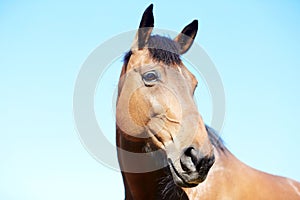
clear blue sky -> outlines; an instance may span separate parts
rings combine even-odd
[[[300,180],[299,142],[300,138],[299,128],[300,100],[300,23],[300,3],[296,1],[254,1],[246,3],[239,1],[195,1],[188,3],[173,0],[171,4],[163,1],[138,1],[127,3],[114,0],[106,1],[16,1],[0,1],[0,4],[0,123],[0,158],[0,199],[23,200],[74,199],[72,200],[123,199],[123,187],[120,173],[103,166],[90,156],[81,144],[76,131],[73,119],[72,102],[75,80],[83,62],[96,47],[114,35],[137,28],[143,11],[150,3],[154,3],[155,27],[179,31],[194,19],[200,19],[200,28],[196,40],[206,51],[216,65],[224,84],[226,97],[226,121],[221,134],[230,150],[240,159],[251,166],[268,172],[286,176]],[[201,99],[208,95],[204,85],[200,85],[197,94],[198,104],[201,104]],[[108,90],[113,90],[118,80],[109,78],[104,82]],[[99,120],[101,125],[101,98],[96,95]],[[209,124],[210,113],[204,109],[202,114]],[[106,133],[108,138],[114,138],[114,131]],[[120,70],[122,64],[117,60],[114,65]],[[113,125],[113,120],[106,123]]]

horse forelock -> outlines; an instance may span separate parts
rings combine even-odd
[[[173,40],[164,36],[154,35],[149,38],[148,45],[144,48],[147,48],[152,59],[157,62],[160,62],[167,65],[175,65],[180,66],[182,62],[180,57],[179,50],[179,44]],[[133,52],[134,51],[130,50],[129,51],[125,53],[123,60],[123,68],[122,73],[126,73],[127,66],[131,56]]]
[[[180,65],[181,61],[179,51],[179,44],[171,39],[167,37],[156,35],[150,37],[148,44],[148,49],[150,53],[150,56],[156,61],[161,62],[167,65]]]

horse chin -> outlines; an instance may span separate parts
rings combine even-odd
[[[178,172],[175,167],[173,163],[169,158],[168,160],[169,168],[171,172],[173,179],[174,183],[180,187],[189,188],[195,187],[200,183],[204,181],[206,179],[206,175],[202,177],[199,177],[199,174],[196,172],[195,172],[191,174],[183,174]],[[187,178],[188,176],[192,178]]]

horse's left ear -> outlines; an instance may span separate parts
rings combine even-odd
[[[194,39],[196,36],[198,29],[198,20],[194,20],[194,21],[187,25],[182,31],[174,40],[175,41],[179,44],[180,48],[180,54],[184,54],[190,48],[193,43]]]
[[[139,27],[134,44],[135,45],[137,45],[139,50],[145,47],[151,35],[152,29],[153,31],[154,23],[153,8],[153,4],[151,4],[151,5],[147,7],[143,14]]]

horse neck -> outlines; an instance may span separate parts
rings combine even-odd
[[[126,197],[125,199],[146,199],[150,196],[151,197],[155,192],[153,191],[157,190],[156,186],[158,186],[157,181],[160,176],[163,176],[162,172],[142,173],[131,173],[122,171],[122,175],[125,189]],[[143,153],[143,149],[146,143],[142,142],[133,142],[124,137],[124,133],[117,126],[117,139],[116,137],[117,146],[123,150],[136,153]],[[125,166],[132,163],[127,162],[131,162],[126,159],[126,156],[122,155],[122,152],[118,152],[118,158],[121,170]],[[137,162],[133,164],[138,164]]]
[[[131,173],[122,171],[122,175],[125,189],[125,199],[137,199],[150,200],[157,199],[166,200],[181,199],[183,200],[188,199],[186,195],[182,189],[174,183],[173,178],[170,171],[168,167],[165,167],[154,171],[142,173]],[[117,128],[117,146],[127,151],[138,153],[144,153],[145,149],[146,142],[133,142],[124,137],[124,133]],[[123,157],[121,151],[118,151],[118,156],[120,167],[126,165],[126,156]],[[157,158],[153,158],[149,162],[157,163]],[[135,163],[137,165],[141,165],[145,163]],[[158,159],[164,159],[162,156]]]
[[[145,173],[134,173],[122,172],[123,179],[125,190],[126,198],[124,199],[146,199],[144,200],[151,199],[163,199],[160,195],[160,194],[162,190],[160,184],[160,179],[165,176],[163,170],[157,170],[157,171]]]
[[[172,177],[168,168],[166,168],[150,172],[142,173],[134,173],[122,172],[123,179],[126,195],[126,199],[190,199],[190,200],[199,198],[203,199],[208,195],[209,199],[211,194],[207,192],[211,190],[210,185],[214,185],[215,190],[217,185],[221,187],[220,183],[225,182],[227,178],[223,178],[223,174],[233,174],[235,168],[239,167],[240,161],[224,147],[220,148],[215,145],[215,150],[216,162],[208,174],[207,180],[200,184],[194,188],[181,188],[175,185],[172,179]],[[148,143],[145,141],[132,141],[125,137],[125,133],[123,132],[117,127],[117,146],[126,151],[137,153],[145,153],[145,147]],[[122,153],[118,152],[119,163],[121,168],[127,164],[125,156],[122,156]],[[172,180],[165,181],[164,176]],[[153,159],[153,163],[158,160]],[[137,165],[143,163],[134,163]],[[228,170],[232,170],[232,172],[228,172]],[[169,186],[171,182],[173,185]],[[216,191],[216,194],[220,192]]]
[[[254,199],[288,199],[300,199],[300,183],[294,181],[283,177],[274,176],[257,170],[250,167],[239,160],[226,148],[221,149],[215,148],[215,153],[216,161],[212,168],[211,168],[205,181],[201,183],[196,187],[192,188],[178,188],[171,179],[172,182],[164,181],[164,177],[172,178],[167,168],[161,169],[156,171],[145,173],[132,173],[122,172],[126,195],[126,200],[141,199],[186,199],[193,200],[200,199],[204,200],[215,199],[243,199],[247,200]],[[117,145],[126,150],[136,152],[143,152],[143,147],[146,143],[140,142],[134,144],[125,138],[117,130]],[[120,164],[121,168],[124,161],[122,155],[118,154]],[[173,185],[169,186],[171,182]]]
[[[238,159],[225,148],[225,152],[215,151],[216,161],[212,168],[211,168],[205,181],[194,188],[186,188],[184,190],[187,195],[189,200],[195,200],[202,199],[200,200],[221,199],[241,199],[245,200],[260,199],[270,199],[274,200],[289,199],[300,199],[300,183],[293,180],[282,177],[269,174],[255,169],[245,164]]]

